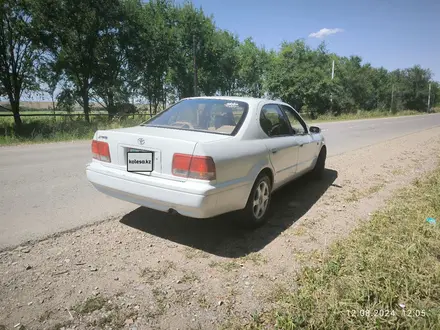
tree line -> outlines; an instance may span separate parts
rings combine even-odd
[[[196,95],[228,95],[279,98],[301,111],[306,109],[314,114],[351,112],[357,110],[387,109],[396,111],[402,109],[427,111],[428,87],[431,82],[431,105],[439,101],[440,87],[438,82],[434,82],[431,71],[420,66],[394,71],[373,67],[358,56],[342,57],[328,51],[324,42],[314,49],[301,40],[283,43],[279,50],[269,50],[258,46],[250,37],[241,42],[237,36],[216,26],[213,18],[188,2],[179,5],[167,0],[152,0],[148,2],[132,0],[0,0],[2,23],[0,29],[0,96],[9,99],[16,125],[20,126],[20,100],[23,95],[39,92],[48,93],[60,109],[68,110],[78,102],[84,110],[85,118],[89,121],[90,101],[95,100],[103,104],[111,116],[118,112],[118,106],[140,98],[148,101],[152,113],[179,99]],[[331,75],[333,61],[335,73],[334,80]]]

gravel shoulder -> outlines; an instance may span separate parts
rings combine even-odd
[[[19,323],[29,329],[74,329],[107,328],[168,329],[217,329],[232,319],[246,322],[255,313],[271,308],[275,296],[295,289],[295,274],[308,262],[310,254],[325,253],[326,246],[335,240],[343,238],[362,222],[367,221],[371,212],[382,206],[395,190],[436,167],[440,150],[440,128],[434,128],[328,158],[326,177],[320,182],[311,182],[301,179],[280,190],[273,198],[273,213],[268,225],[253,232],[239,231],[233,227],[234,217],[226,216],[204,221],[172,216],[143,208],[138,208],[122,217],[0,252],[0,324],[11,330]]]

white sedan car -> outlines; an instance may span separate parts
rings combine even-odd
[[[324,138],[318,127],[309,127],[295,110],[286,103],[264,99],[235,97],[196,97],[183,99],[139,126],[109,130],[97,130],[92,141],[93,161],[86,166],[87,178],[98,191],[113,197],[160,211],[179,214],[195,218],[208,218],[233,211],[239,211],[242,215],[237,218],[250,227],[257,227],[265,222],[273,192],[290,181],[309,172],[313,177],[320,177],[324,171],[327,151]]]

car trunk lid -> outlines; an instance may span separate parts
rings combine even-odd
[[[134,172],[140,175],[144,175],[167,178],[178,181],[183,181],[187,179],[172,175],[172,167],[173,155],[177,153],[193,155],[194,150],[198,142],[205,143],[231,138],[229,135],[225,135],[201,132],[153,127],[137,126],[133,127],[113,130],[97,131],[95,135],[95,139],[102,141],[108,142],[110,147],[111,163],[103,163],[103,165],[127,171],[128,152],[151,152],[153,160],[153,170],[150,172]]]

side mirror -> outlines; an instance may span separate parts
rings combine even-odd
[[[309,129],[310,133],[314,133],[316,134],[321,132],[321,129],[319,127],[315,126],[310,126]]]

